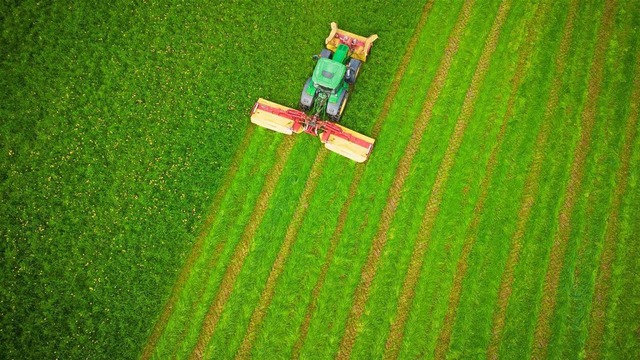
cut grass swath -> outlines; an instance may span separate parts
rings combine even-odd
[[[438,170],[436,177],[420,228],[410,263],[402,289],[395,320],[392,324],[391,329],[385,348],[385,358],[397,358],[407,318],[410,311],[415,291],[415,286],[418,280],[424,259],[430,240],[430,235],[438,213],[445,185],[455,160],[455,156],[462,142],[465,130],[472,115],[479,88],[483,81],[490,64],[491,58],[497,46],[502,27],[509,13],[512,2],[508,0],[501,3],[487,39],[463,104],[462,109],[449,142],[447,150]]]
[[[233,257],[225,272],[224,276],[214,299],[205,318],[204,322],[195,347],[189,358],[202,358],[207,345],[212,337],[224,306],[231,294],[235,280],[240,270],[249,251],[250,244],[267,209],[269,201],[277,183],[280,175],[295,142],[293,137],[285,137],[281,145],[278,150],[278,154],[282,154],[277,160],[270,171],[265,182],[251,217],[253,219],[246,226],[241,239],[235,249]]]
[[[235,358],[240,359],[249,358],[251,354],[251,349],[259,327],[265,316],[275,289],[276,283],[285,265],[292,246],[296,239],[300,228],[304,219],[309,203],[318,183],[318,179],[322,171],[328,152],[321,148],[315,159],[310,173],[304,186],[304,190],[300,198],[292,219],[279,252],[270,272],[268,279],[257,306],[252,315],[240,348]]]
[[[620,157],[620,166],[616,174],[615,189],[611,206],[611,211],[607,223],[603,248],[592,302],[593,306],[591,310],[589,326],[589,333],[585,349],[586,359],[595,359],[600,358],[605,328],[606,310],[609,299],[609,292],[612,268],[615,257],[616,244],[619,236],[619,214],[626,189],[630,170],[629,168],[633,144],[637,133],[639,98],[640,100],[640,69],[636,69],[634,79],[633,92],[631,98],[631,110],[626,121],[624,140]],[[640,64],[640,51],[637,59],[635,64]]]
[[[141,355],[141,359],[150,359],[154,351],[158,341],[168,322],[174,310],[175,306],[186,283],[193,265],[200,256],[207,236],[218,212],[222,199],[228,190],[238,170],[238,166],[244,149],[248,146],[254,131],[254,127],[249,127],[246,131],[244,136],[233,158],[230,166],[220,187],[214,196],[211,207],[198,235],[190,253],[178,276],[178,278],[173,287],[169,299],[165,305],[144,347]]]
[[[608,47],[601,94],[598,101],[596,120],[592,136],[594,140],[585,165],[585,172],[581,194],[575,206],[571,234],[559,282],[556,308],[550,324],[552,334],[549,341],[547,354],[548,358],[574,358],[583,352],[588,335],[589,315],[594,305],[593,298],[600,258],[605,240],[608,219],[614,199],[616,175],[621,163],[619,156],[623,147],[625,126],[630,110],[630,102],[625,102],[632,94],[634,84],[633,79],[636,69],[636,39],[631,36],[633,27],[632,14],[637,14],[637,7],[635,3],[619,3],[611,42],[620,45]],[[506,331],[505,342],[517,337],[516,331],[517,325],[511,324]],[[624,242],[621,237],[616,244]],[[544,274],[540,274],[539,279],[543,280]],[[619,106],[610,106],[617,102]],[[547,244],[541,248],[550,248]]]
[[[526,34],[527,19],[532,17],[536,6],[515,2],[506,21],[490,67],[479,91],[474,110],[448,179],[439,213],[431,235],[432,241],[425,256],[421,276],[416,286],[412,309],[407,320],[398,358],[418,358],[432,355],[447,307],[446,296],[450,288],[457,257],[461,250],[465,226],[473,211],[473,203],[478,196],[480,181],[493,143],[499,129],[499,121],[506,110],[510,86],[508,81],[514,72],[518,54],[515,50]],[[423,216],[438,169],[445,154],[466,94],[482,52],[484,43],[502,1],[492,1],[475,7],[456,56],[440,98],[433,110],[433,118],[426,130],[420,149],[413,162],[410,174],[403,187],[403,198],[398,207],[388,233],[388,238],[363,316],[359,324],[359,332],[352,356],[356,358],[382,357],[397,307],[402,287],[411,259]],[[455,13],[448,17],[455,20]]]
[[[535,143],[534,158],[527,176],[518,216],[517,227],[512,239],[512,243],[507,262],[501,281],[497,305],[494,314],[492,335],[487,352],[487,357],[491,359],[497,358],[501,338],[505,323],[506,312],[514,278],[514,271],[519,257],[525,230],[537,192],[542,163],[547,141],[550,134],[551,120],[555,114],[562,88],[562,76],[566,66],[567,54],[570,49],[573,30],[577,9],[577,0],[574,0],[571,5],[568,17],[564,26],[559,52],[554,67],[553,81],[542,124]]]
[[[619,235],[615,256],[615,260],[612,264],[612,271],[608,302],[606,312],[606,323],[600,352],[603,359],[615,358],[628,359],[635,359],[640,358],[640,309],[640,279],[636,276],[629,276],[629,274],[640,274],[640,244],[637,240],[640,236],[640,209],[637,205],[640,201],[640,139],[637,135],[633,145],[630,167],[631,171],[620,214]]]
[[[597,100],[600,93],[604,68],[606,49],[608,45],[615,16],[616,1],[608,1],[605,5],[604,12],[598,35],[594,58],[591,68],[586,102],[582,117],[582,125],[579,142],[575,151],[570,173],[570,178],[561,210],[558,218],[559,228],[555,235],[551,251],[551,257],[544,284],[542,302],[534,337],[532,358],[546,358],[548,343],[551,335],[550,324],[550,319],[555,308],[558,284],[571,228],[571,216],[582,182],[585,160],[590,147],[591,135],[595,120]]]
[[[431,111],[441,92],[454,56],[457,51],[460,38],[469,18],[470,13],[475,1],[471,0],[465,3],[461,11],[443,57],[437,73],[429,89],[422,113],[415,123],[412,136],[406,148],[398,168],[381,217],[381,222],[379,226],[361,275],[361,280],[355,291],[353,305],[348,317],[346,327],[337,356],[337,358],[349,358],[357,333],[357,323],[362,315],[368,295],[370,285],[373,280],[382,251],[386,242],[386,235],[401,194],[402,187],[409,172],[409,168],[421,141],[423,133],[432,115]]]
[[[467,229],[462,252],[458,260],[452,287],[449,296],[449,304],[442,328],[439,335],[435,351],[435,359],[444,359],[448,349],[455,320],[457,307],[461,296],[463,280],[468,267],[468,258],[476,238],[481,216],[489,191],[489,187],[497,162],[498,153],[502,145],[508,122],[513,116],[517,95],[527,70],[526,66],[537,39],[538,31],[537,27],[542,24],[541,18],[548,10],[547,3],[539,4],[532,22],[528,27],[527,36],[523,44],[514,76],[511,80],[512,87],[507,106],[499,131],[487,163],[485,173],[480,186],[480,195],[475,205],[471,221]]]
[[[365,168],[361,166],[356,168],[355,176],[349,189],[349,194],[341,209],[338,219],[338,223],[329,243],[329,248],[318,279],[312,291],[312,298],[306,310],[304,319],[299,331],[299,336],[293,348],[293,359],[299,358],[301,350],[309,330],[312,315],[318,303],[318,299],[334,254],[340,239],[347,217],[352,200],[355,196]],[[419,37],[425,24],[433,4],[433,0],[428,0],[422,10],[422,14],[418,24],[408,44],[404,55],[392,82],[382,107],[382,109],[373,126],[372,133],[372,137],[376,138],[380,132],[383,123],[388,115],[392,103],[395,98],[409,63],[412,57]]]

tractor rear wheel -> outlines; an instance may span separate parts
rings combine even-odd
[[[329,115],[329,118],[332,122],[339,123],[344,112],[349,95],[349,94],[348,90],[344,95],[340,104],[338,113],[334,115]]]
[[[311,87],[312,79],[313,78],[309,78],[306,82],[301,93],[300,102],[299,106],[302,111],[309,111],[313,105],[314,99],[314,95],[310,95],[307,93],[307,89],[310,85]]]

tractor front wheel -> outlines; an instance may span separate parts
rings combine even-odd
[[[346,79],[347,83],[351,84],[355,83],[360,70],[361,65],[361,61],[360,61],[356,59],[352,59],[348,62],[347,67],[347,71],[345,77],[345,81]]]

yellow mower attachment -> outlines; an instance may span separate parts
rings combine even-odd
[[[336,23],[332,21],[330,35],[326,38],[325,43],[327,48],[332,51],[335,52],[337,48],[341,43],[347,45],[350,50],[350,57],[361,61],[366,62],[366,59],[374,42],[378,37],[376,34],[372,35],[367,38],[339,29]]]
[[[286,107],[259,97],[251,113],[251,122],[262,127],[288,135],[301,132],[302,130],[298,127],[297,131],[294,131],[294,125],[296,124],[296,120],[306,118],[307,116],[304,112]]]
[[[375,140],[366,136],[330,121],[324,121],[320,119],[318,115],[308,115],[304,112],[274,103],[264,99],[260,98],[253,107],[251,114],[251,121],[255,124],[268,129],[289,135],[297,133],[305,132],[314,136],[318,136],[327,149],[358,162],[363,162],[367,160],[372,150]]]
[[[371,152],[375,140],[371,138],[334,123],[341,131],[337,133],[333,132],[327,132],[320,134],[320,139],[325,143],[325,147],[330,150],[357,162],[361,163],[367,160]]]

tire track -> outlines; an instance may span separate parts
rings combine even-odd
[[[295,142],[293,137],[288,136],[284,138],[276,152],[280,155],[271,169],[268,174],[255,206],[249,222],[245,228],[240,241],[236,246],[229,264],[226,269],[218,290],[207,313],[195,347],[189,359],[199,359],[203,358],[206,348],[212,337],[224,307],[231,294],[236,279],[239,274],[250,249],[251,243],[264,216],[268,207],[269,201],[274,191]]]
[[[252,138],[254,130],[254,126],[249,126],[235,153],[228,170],[221,185],[216,192],[213,198],[212,205],[198,235],[171,291],[171,294],[144,347],[140,358],[146,360],[151,358],[156,348],[158,342],[167,325],[169,320],[175,309],[176,305],[189,277],[192,268],[197,260],[201,255],[206,239],[219,211],[222,202],[224,197],[230,188],[237,172],[245,149],[249,144]]]
[[[468,259],[477,238],[481,216],[484,211],[485,203],[488,197],[489,188],[497,163],[497,158],[503,142],[509,120],[513,117],[517,96],[527,71],[527,64],[530,60],[534,46],[540,39],[538,38],[543,19],[549,9],[550,3],[546,2],[539,5],[533,18],[529,21],[527,34],[523,44],[511,83],[512,87],[500,128],[486,166],[485,173],[480,186],[480,195],[474,207],[472,219],[467,229],[462,251],[458,260],[451,290],[449,296],[449,303],[442,328],[438,337],[435,350],[435,359],[445,359],[449,347],[462,290],[462,286],[468,267]],[[573,1],[574,5],[578,3]]]
[[[549,266],[546,275],[543,290],[541,307],[534,336],[532,358],[537,359],[546,358],[549,340],[551,336],[550,321],[555,309],[560,276],[571,231],[571,220],[574,206],[579,194],[584,173],[584,165],[590,146],[592,130],[594,126],[597,109],[597,102],[603,81],[604,67],[606,59],[606,50],[611,36],[615,15],[616,1],[612,0],[605,3],[605,8],[598,35],[594,58],[591,68],[586,101],[582,116],[582,126],[579,143],[575,150],[565,197],[558,218],[559,225],[552,244]]]
[[[245,359],[250,358],[252,348],[258,329],[264,318],[274,294],[277,281],[283,270],[294,243],[297,238],[298,232],[301,227],[312,197],[318,184],[318,181],[324,167],[324,163],[329,152],[321,148],[316,157],[300,198],[292,220],[288,228],[284,239],[268,277],[265,287],[262,292],[257,305],[253,312],[241,345],[236,355],[236,359]]]
[[[340,240],[342,232],[346,223],[348,212],[353,199],[356,195],[358,187],[364,173],[364,166],[357,166],[355,171],[354,178],[349,189],[347,198],[340,211],[336,227],[331,238],[329,248],[318,278],[312,292],[310,302],[306,310],[304,319],[300,327],[298,339],[297,339],[292,351],[292,359],[298,359],[307,336],[313,314],[317,307],[320,295],[327,273]],[[428,0],[423,8],[421,17],[415,30],[408,44],[404,55],[393,79],[379,115],[374,123],[372,131],[372,138],[378,137],[384,121],[387,117],[391,106],[399,90],[401,80],[402,80],[412,57],[420,35],[423,29],[433,4],[434,0]]]
[[[497,359],[502,335],[506,321],[506,312],[512,290],[516,266],[519,260],[520,253],[523,246],[523,240],[526,227],[529,221],[535,198],[537,195],[544,156],[551,128],[551,122],[556,112],[562,90],[562,77],[566,69],[568,53],[571,49],[572,37],[577,13],[578,1],[572,0],[563,31],[563,33],[559,47],[559,52],[554,65],[553,81],[551,86],[550,93],[540,129],[535,144],[533,159],[526,178],[520,208],[518,214],[516,230],[511,240],[512,244],[501,280],[496,308],[493,317],[492,335],[487,351],[487,359]]]
[[[616,246],[619,235],[619,223],[620,210],[627,185],[630,171],[630,162],[633,144],[637,135],[638,113],[640,94],[640,69],[636,69],[634,78],[633,93],[631,97],[631,109],[626,122],[624,140],[620,154],[620,166],[616,174],[615,189],[609,217],[607,221],[605,236],[593,298],[593,306],[591,310],[588,336],[585,349],[587,359],[595,359],[600,358],[600,351],[605,330],[606,309],[608,304],[610,283],[612,272],[612,266],[615,259]],[[636,64],[640,64],[640,51],[636,60]]]
[[[381,215],[380,223],[365,264],[361,273],[361,279],[355,291],[352,307],[348,316],[345,329],[337,355],[338,359],[349,358],[357,335],[357,324],[361,317],[369,294],[369,289],[375,275],[386,241],[386,235],[400,199],[402,187],[409,173],[410,166],[421,142],[425,129],[431,118],[433,107],[444,87],[446,78],[454,57],[458,50],[460,38],[470,18],[470,14],[475,0],[466,1],[459,15],[452,33],[449,37],[447,46],[438,69],[428,91],[423,109],[414,126],[414,130],[398,166],[385,206]]]
[[[415,293],[415,287],[420,276],[424,258],[430,243],[432,230],[435,223],[443,196],[445,186],[454,163],[457,152],[462,142],[466,128],[471,118],[480,89],[489,67],[492,56],[497,46],[501,31],[511,8],[512,0],[506,0],[501,3],[485,43],[463,103],[461,112],[455,125],[453,134],[450,139],[444,156],[438,170],[420,227],[405,279],[402,287],[395,318],[392,324],[385,348],[384,359],[396,359],[399,353],[407,320],[412,306]]]

